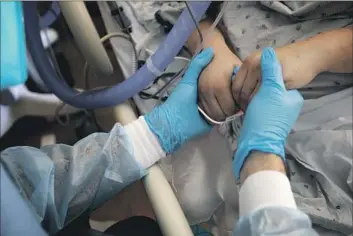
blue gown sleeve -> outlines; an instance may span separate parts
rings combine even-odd
[[[1,152],[1,166],[5,168],[7,172],[19,190],[23,198],[29,202],[29,206],[35,214],[36,220],[51,234],[55,233],[84,212],[91,211],[120,192],[123,188],[144,176],[146,172],[134,159],[133,148],[126,133],[121,125],[116,124],[110,133],[95,133],[79,141],[72,146],[61,144],[50,145],[39,149],[31,147],[17,147],[9,148]]]
[[[242,217],[238,222],[232,235],[237,235],[258,236],[263,235],[272,236],[318,236],[317,232],[312,228],[312,224],[310,218],[304,213],[296,209],[284,207],[271,207],[265,207],[255,211],[250,214],[250,215]]]

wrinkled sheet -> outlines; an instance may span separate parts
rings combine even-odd
[[[346,234],[351,234],[353,231],[352,220],[353,209],[352,190],[352,152],[353,148],[352,133],[352,113],[353,89],[351,88],[340,92],[324,97],[315,101],[308,101],[299,119],[287,141],[287,152],[290,156],[291,185],[299,208],[309,214],[314,224]]]

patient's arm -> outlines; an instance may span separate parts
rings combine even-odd
[[[309,44],[318,51],[322,51],[322,58],[324,62],[322,66],[321,71],[326,71],[342,73],[348,73],[353,72],[353,62],[352,58],[353,52],[353,25],[348,27],[344,28],[322,33],[312,38],[307,40]]]
[[[353,29],[351,26],[346,28],[338,29],[319,34],[313,37],[284,46],[276,49],[276,53],[281,64],[282,68],[283,78],[287,89],[294,89],[301,88],[307,85],[321,72],[330,72],[347,73],[352,72],[352,62]],[[241,108],[246,109],[247,105],[256,93],[259,87],[261,79],[260,66],[260,60],[261,52],[255,52],[245,59],[232,84],[232,90],[234,98]]]

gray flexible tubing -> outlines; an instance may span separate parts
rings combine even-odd
[[[90,16],[85,6],[85,3],[81,1],[59,1],[59,3],[62,13],[65,18],[68,25],[81,52],[90,66],[103,73],[104,74],[109,75],[113,73],[113,67],[111,63],[108,55],[102,43]]]
[[[121,83],[110,88],[102,90],[87,91],[82,93],[69,87],[64,81],[59,79],[48,59],[44,49],[41,43],[39,21],[36,6],[36,2],[29,2],[25,1],[23,4],[24,8],[24,18],[27,41],[27,46],[40,76],[49,89],[62,100],[68,104],[79,108],[92,109],[117,105],[136,94],[151,83],[156,77],[160,75],[171,62],[180,50],[190,35],[195,30],[195,25],[186,8],[184,10],[171,31],[155,53],[148,59],[146,64],[135,73],[128,79]],[[193,10],[195,19],[199,21],[207,9],[210,4],[210,0],[206,2],[192,2],[190,5]]]

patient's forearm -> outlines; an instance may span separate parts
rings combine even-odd
[[[348,27],[344,28],[322,33],[311,38],[307,40],[308,46],[316,50],[320,56],[320,60],[319,64],[322,64],[322,68],[320,68],[320,72],[328,71],[331,72],[344,73],[348,73],[353,72],[353,62],[352,58],[353,50],[353,26]]]
[[[212,24],[211,20],[205,19],[199,24],[199,28],[203,36],[204,41],[203,43],[203,47],[211,47],[216,48],[223,47],[227,47],[223,36],[220,31],[216,28],[215,28],[213,33],[210,37],[206,37],[206,35]],[[192,53],[195,53],[200,42],[199,32],[196,29],[191,35],[187,41],[187,45],[189,49]]]

